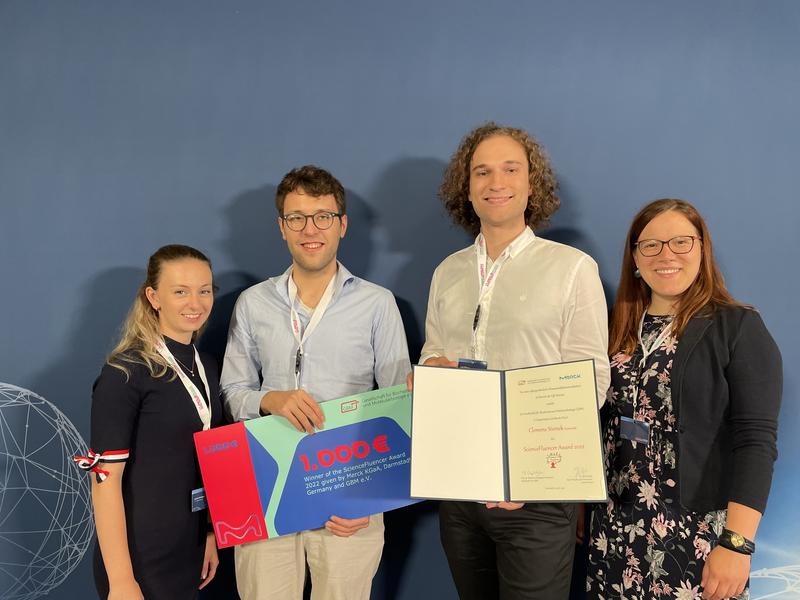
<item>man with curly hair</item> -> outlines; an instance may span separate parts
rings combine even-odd
[[[510,369],[590,358],[595,360],[599,403],[604,399],[609,380],[607,352],[607,307],[595,260],[579,250],[536,236],[532,230],[542,227],[558,208],[557,181],[541,146],[524,130],[488,123],[468,133],[451,159],[439,193],[453,220],[477,238],[474,244],[446,258],[437,268],[432,279],[426,321],[426,337],[420,364],[455,367],[460,357],[485,361],[490,369]],[[440,505],[440,536],[460,598],[465,599],[563,599],[569,596],[578,509],[575,504],[442,501]]]

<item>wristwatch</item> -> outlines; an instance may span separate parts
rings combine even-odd
[[[724,528],[718,540],[719,545],[730,550],[741,554],[750,555],[755,552],[755,543],[740,534]]]

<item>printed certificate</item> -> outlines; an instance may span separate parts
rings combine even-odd
[[[591,502],[607,500],[594,367],[591,359],[505,371],[491,371],[414,366],[412,431],[411,497],[488,501],[541,502]]]
[[[387,511],[417,502],[409,496],[411,394],[402,385],[320,403],[325,419],[325,428],[311,435],[299,432],[285,418],[268,416],[194,434],[195,443],[218,547],[226,547],[294,532],[322,527],[331,515],[356,518]]]

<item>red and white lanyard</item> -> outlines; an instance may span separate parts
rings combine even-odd
[[[335,287],[335,283],[337,276],[335,273],[330,280],[304,331],[301,331],[301,325],[299,316],[295,307],[297,299],[298,289],[290,272],[288,279],[288,292],[290,304],[290,321],[293,334],[298,344],[298,348],[296,352],[294,376],[296,389],[300,387],[299,383],[303,356],[303,345],[317,327],[329,305],[332,299]]]
[[[535,236],[528,226],[524,231],[507,246],[490,268],[488,268],[488,254],[484,237],[480,232],[475,241],[477,270],[480,289],[472,326],[472,349],[473,358],[479,358],[478,335],[483,302],[491,295],[500,270],[511,257],[522,250],[535,240]]]
[[[163,340],[158,340],[155,344],[155,348],[168,364],[177,374],[190,396],[197,412],[203,424],[203,430],[209,430],[211,421],[211,402],[210,391],[204,368],[199,356],[197,349],[193,347],[198,373],[204,385],[209,402],[207,404],[200,391],[185,373],[167,347]]]

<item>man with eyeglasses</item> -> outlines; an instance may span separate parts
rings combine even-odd
[[[380,388],[401,384],[410,368],[407,345],[399,310],[390,291],[354,276],[336,258],[338,246],[348,227],[344,187],[328,171],[309,165],[289,171],[276,190],[279,229],[293,260],[287,271],[245,290],[237,301],[231,323],[220,384],[226,406],[235,421],[271,414],[285,418],[297,429],[311,434],[324,427],[323,415],[318,403],[371,390],[376,382]],[[310,570],[315,599],[369,599],[372,581],[382,554],[384,528],[381,514],[355,519],[332,516],[323,528],[237,546],[235,552],[237,587],[242,600],[302,599],[307,563]]]

